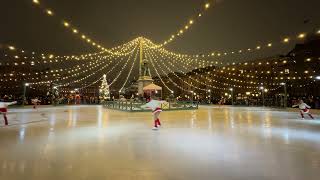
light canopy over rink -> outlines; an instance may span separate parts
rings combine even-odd
[[[160,117],[164,126],[158,131],[152,131],[152,117],[150,112],[132,113],[107,110],[99,106],[67,106],[52,108],[41,108],[37,110],[25,109],[11,109],[8,116],[11,126],[0,128],[0,179],[7,180],[21,179],[26,180],[61,180],[88,179],[101,180],[110,179],[114,180],[139,179],[158,180],[171,179],[178,180],[186,179],[248,180],[289,180],[318,180],[320,176],[320,121],[300,120],[298,111],[286,112],[263,108],[227,107],[204,106],[194,111],[185,111],[163,112]],[[319,119],[319,112],[315,117]]]

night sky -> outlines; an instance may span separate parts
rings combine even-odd
[[[0,43],[12,44],[25,50],[61,54],[70,54],[96,51],[64,28],[60,20],[64,18],[83,32],[96,41],[108,48],[124,43],[138,36],[144,36],[155,42],[161,42],[177,31],[203,6],[206,1],[198,0],[92,0],[58,0],[54,1],[40,0],[43,5],[52,9],[57,14],[53,17],[47,16],[41,9],[33,5],[31,0],[1,0],[0,13],[1,18]],[[286,35],[295,35],[300,32],[310,32],[320,28],[319,0],[220,0],[217,4],[210,8],[204,17],[193,26],[190,30],[167,47],[171,51],[190,54],[207,53],[213,50],[235,50],[248,47],[254,47],[259,43],[267,43],[271,41],[279,41]],[[287,46],[284,48],[277,48],[264,53],[268,55],[285,52],[291,48]]]

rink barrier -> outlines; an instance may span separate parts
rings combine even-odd
[[[102,103],[105,108],[110,109],[118,110],[122,111],[133,112],[148,112],[151,110],[149,109],[142,109],[141,106],[147,103],[143,102],[127,101],[107,101]],[[185,110],[193,110],[198,109],[198,102],[196,101],[179,101],[175,102],[167,102],[162,104],[161,107],[163,111]]]

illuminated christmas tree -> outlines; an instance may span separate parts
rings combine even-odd
[[[106,75],[103,75],[103,77],[99,92],[100,92],[100,99],[102,102],[105,101],[110,100],[110,92],[108,83],[106,79]]]

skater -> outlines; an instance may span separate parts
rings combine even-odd
[[[298,104],[292,106],[292,107],[296,107],[298,106],[300,110],[300,113],[303,120],[304,118],[304,113],[307,113],[310,117],[311,119],[315,119],[314,118],[310,112],[309,110],[311,107],[305,103],[304,104],[303,100],[300,100]]]
[[[158,130],[158,127],[162,126],[160,121],[159,116],[162,111],[161,106],[161,104],[165,103],[167,101],[162,101],[151,99],[149,102],[144,105],[141,106],[141,108],[150,108],[152,111],[154,123],[154,127],[151,129],[156,130]]]
[[[5,124],[6,125],[8,125],[8,122],[6,114],[7,112],[7,108],[10,104],[11,105],[18,103],[15,101],[13,102],[0,102],[0,113],[2,113],[4,118]]]
[[[223,96],[219,102],[218,103],[220,109],[221,105],[224,105],[225,103],[225,98]]]
[[[31,101],[33,105],[33,109],[37,109],[38,102],[39,103],[42,101],[38,100],[38,98],[33,98],[35,99],[31,99]]]

